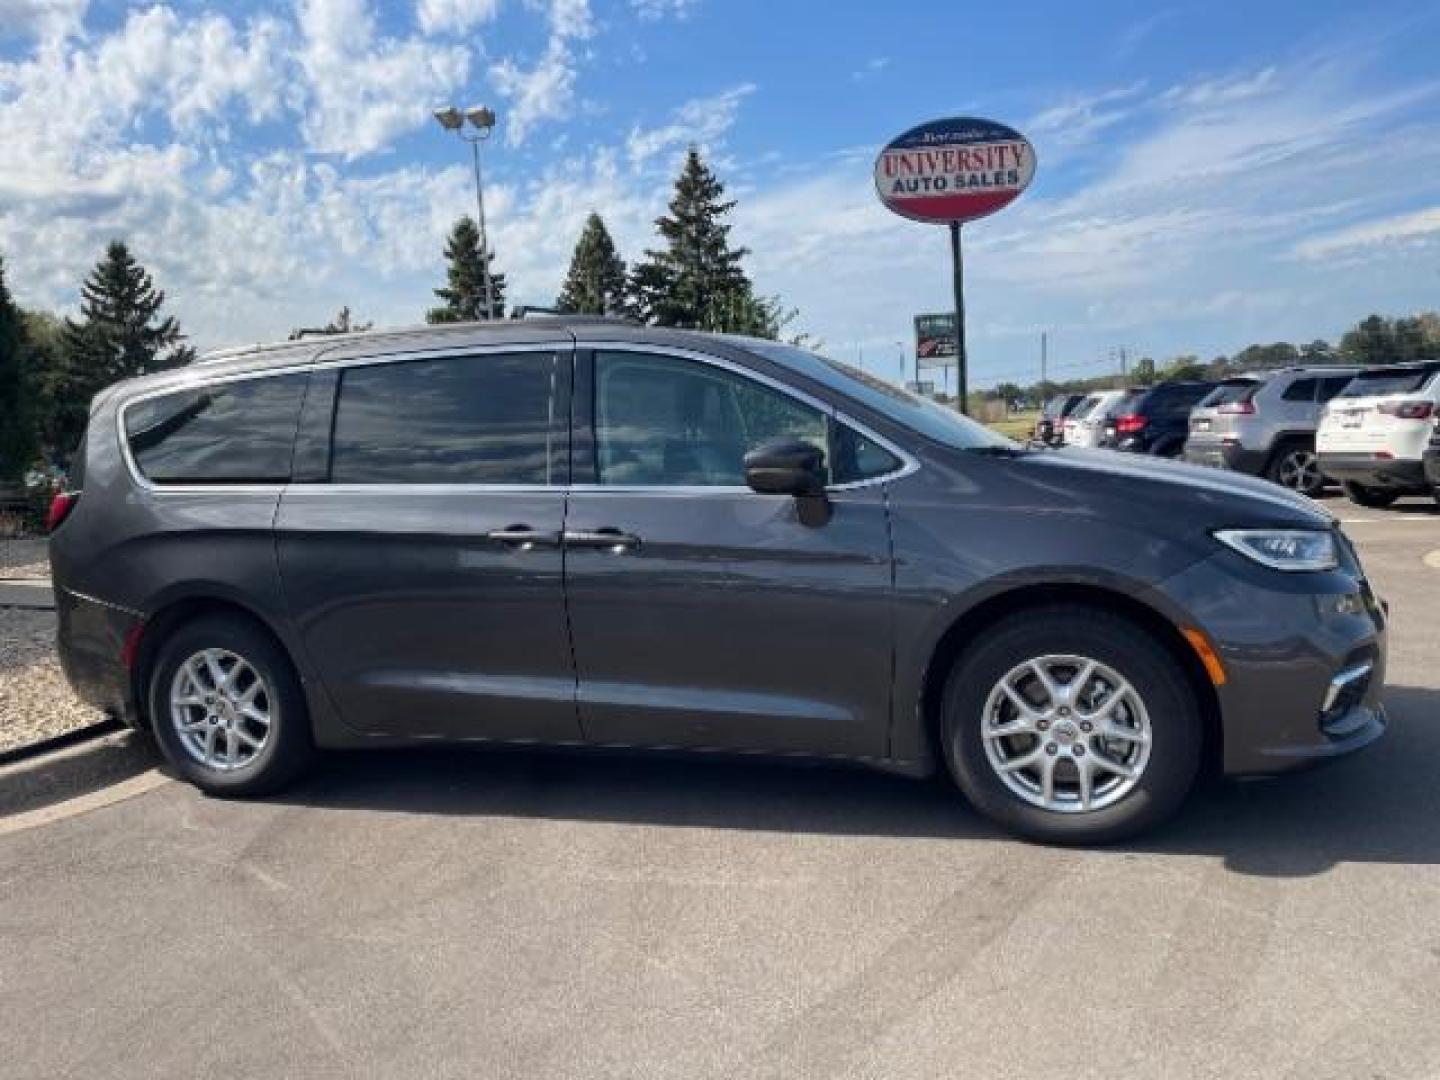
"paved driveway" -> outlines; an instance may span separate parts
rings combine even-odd
[[[1277,781],[1219,786],[1152,841],[1101,853],[1039,849],[1000,836],[941,787],[839,769],[518,754],[441,753],[335,759],[318,780],[277,802],[215,803],[176,783],[84,815],[0,837],[0,1076],[820,1077],[1433,1077],[1440,1061],[1440,569],[1422,561],[1440,545],[1440,519],[1421,503],[1396,513],[1341,510],[1395,616],[1391,736],[1370,752],[1331,769]]]

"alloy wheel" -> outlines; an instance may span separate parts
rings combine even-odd
[[[1282,485],[1295,491],[1308,494],[1318,489],[1322,481],[1317,454],[1311,450],[1294,449],[1285,454],[1279,463],[1277,470],[1277,478]]]
[[[1102,809],[1124,799],[1140,781],[1149,760],[1152,741],[1151,722],[1143,700],[1128,681],[1113,668],[1092,658],[1075,655],[1044,655],[1014,666],[990,691],[983,710],[982,735],[987,761],[1006,788],[1027,803],[1059,813],[1083,813]]]
[[[190,656],[178,668],[172,680],[169,699],[172,725],[184,750],[205,767],[225,772],[245,767],[261,753],[270,735],[276,704],[273,693],[257,669],[243,657],[225,649],[205,649]]]

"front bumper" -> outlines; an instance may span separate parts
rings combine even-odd
[[[1320,467],[1324,474],[1339,482],[1350,482],[1377,489],[1423,493],[1429,488],[1422,463],[1417,459],[1390,458],[1382,459],[1367,453],[1323,453],[1318,454]]]
[[[1382,699],[1385,674],[1387,619],[1382,605],[1362,577],[1342,569],[1326,573],[1289,575],[1252,565],[1238,555],[1221,552],[1166,582],[1165,591],[1187,608],[1218,651],[1227,678],[1216,690],[1223,743],[1222,768],[1230,776],[1280,773],[1350,753],[1374,742],[1387,729]]]

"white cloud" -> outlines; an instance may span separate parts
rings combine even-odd
[[[298,59],[306,81],[306,112],[301,128],[310,149],[354,158],[383,148],[398,135],[428,121],[430,108],[464,84],[469,65],[469,53],[462,45],[441,46],[421,38],[383,38],[377,34],[374,15],[364,0],[299,0],[299,19],[302,41]]]
[[[855,82],[863,82],[879,75],[885,71],[891,63],[890,58],[881,56],[869,59],[862,67],[851,73],[851,80]]]
[[[551,37],[544,56],[533,68],[526,70],[511,60],[502,60],[491,69],[491,80],[497,90],[511,102],[507,115],[506,140],[509,145],[517,145],[524,141],[534,126],[542,122],[562,119],[569,116],[574,105],[576,76],[573,56],[562,38],[557,35]]]
[[[669,149],[694,144],[702,148],[710,147],[730,129],[744,100],[756,90],[755,84],[745,83],[717,95],[689,100],[675,110],[667,124],[651,129],[633,127],[627,140],[627,152],[633,166],[641,166],[657,155]]]
[[[88,0],[0,0],[0,41],[13,37],[36,37],[50,39],[66,36],[79,30],[88,5]]]
[[[700,0],[630,0],[632,8],[643,21],[656,21],[667,17],[686,18],[698,8]]]
[[[416,11],[418,21],[421,28],[426,34],[451,33],[464,33],[479,25],[493,20],[501,8],[501,0],[419,0]]]
[[[1432,240],[1440,237],[1440,205],[1421,210],[1371,221],[1330,232],[1301,242],[1295,247],[1295,253],[1303,259],[1315,260],[1328,258],[1335,255],[1356,253],[1360,249],[1392,249],[1396,245],[1419,240]]]

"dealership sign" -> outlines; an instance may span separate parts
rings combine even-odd
[[[933,121],[911,129],[885,147],[876,161],[874,179],[879,197],[893,212],[914,220],[941,223],[962,223],[983,217],[1008,205],[1026,189],[1035,173],[1035,153],[1029,142],[1014,129],[996,122],[974,118],[953,118]]]

